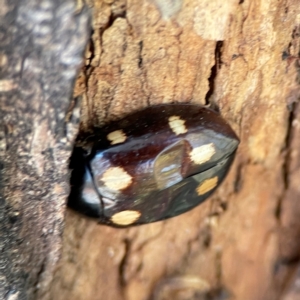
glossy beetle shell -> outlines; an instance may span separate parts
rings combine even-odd
[[[214,191],[224,178],[232,162],[239,140],[231,128],[216,112],[198,105],[178,104],[169,104],[149,107],[141,111],[132,114],[123,119],[111,123],[101,128],[96,129],[93,137],[87,141],[89,151],[79,147],[75,148],[70,165],[73,170],[71,181],[72,188],[68,203],[70,207],[89,216],[97,217],[101,223],[119,227],[148,223],[158,221],[178,215],[191,209],[201,203]]]

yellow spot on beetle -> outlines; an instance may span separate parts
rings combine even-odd
[[[124,210],[126,211],[122,211],[115,214],[111,217],[111,221],[115,224],[119,225],[123,225],[123,226],[132,224],[137,221],[140,217],[141,216],[141,212],[132,210]]]
[[[111,167],[105,171],[101,179],[104,182],[105,186],[113,190],[120,190],[124,189],[129,186],[132,182],[132,178],[123,168],[119,167]]]
[[[198,195],[203,195],[210,191],[217,186],[218,182],[218,178],[216,175],[215,177],[208,179],[204,180],[197,188],[196,190]]]
[[[111,145],[117,144],[119,143],[123,143],[127,138],[126,134],[121,130],[117,130],[115,131],[114,131],[108,134],[107,137],[108,140],[111,141]]]
[[[172,116],[168,118],[169,124],[169,125],[174,133],[177,135],[182,134],[187,132],[187,129],[185,125],[185,120],[180,119],[180,117],[178,116]]]
[[[194,148],[190,153],[190,157],[192,161],[196,164],[202,164],[210,160],[211,158],[216,152],[215,148],[213,143],[209,143],[211,144],[207,144]]]

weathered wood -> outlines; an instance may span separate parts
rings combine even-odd
[[[21,1],[0,1],[0,144],[0,167],[1,171],[0,190],[0,299],[42,299],[45,288],[49,286],[60,255],[66,196],[69,190],[67,162],[71,152],[75,130],[71,122],[67,125],[65,119],[71,99],[74,80],[82,60],[83,51],[88,37],[88,13],[77,11],[74,1],[44,0],[40,1],[30,0]]]
[[[298,108],[299,92],[299,44],[300,8],[298,0],[271,1],[171,1],[176,7],[162,6],[168,2],[131,0],[127,1],[94,1],[93,35],[91,42],[87,72],[82,74],[88,85],[82,112],[83,130],[88,130],[91,124],[100,124],[145,106],[165,102],[186,102],[210,104],[219,109],[223,117],[228,120],[241,138],[241,144],[232,170],[218,191],[204,204],[190,212],[168,221],[126,230],[120,230],[98,225],[71,212],[67,213],[62,262],[52,287],[52,299],[200,299],[206,295],[209,299],[268,300],[281,299],[295,268],[299,262],[299,215],[300,211],[299,168]]]
[[[230,0],[181,1],[143,0],[96,1],[89,3],[93,10],[93,35],[86,56],[86,66],[80,75],[75,88],[75,96],[82,95],[82,131],[88,131],[92,125],[100,124],[146,106],[159,103],[182,102],[209,104],[218,109],[241,138],[241,144],[234,164],[226,180],[214,195],[205,203],[191,212],[164,222],[123,230],[101,226],[72,212],[67,211],[61,262],[54,277],[51,276],[60,252],[60,237],[65,197],[67,193],[66,164],[70,149],[56,133],[65,115],[71,83],[63,80],[63,70],[51,72],[60,60],[47,57],[74,58],[68,47],[62,47],[63,54],[54,47],[47,48],[45,58],[39,50],[48,41],[41,35],[32,40],[26,39],[29,26],[34,20],[29,0],[21,3],[21,8],[12,19],[28,16],[29,20],[17,31],[13,29],[8,37],[17,35],[22,44],[3,56],[4,65],[10,67],[12,76],[0,86],[5,92],[5,101],[1,95],[1,120],[5,121],[2,147],[5,158],[1,194],[7,202],[1,202],[1,244],[4,250],[1,259],[5,292],[34,295],[39,299],[136,299],[216,299],[259,300],[293,299],[291,293],[284,295],[299,264],[300,206],[299,171],[299,51],[300,6],[298,0],[255,0],[244,1]],[[82,49],[85,25],[74,27],[72,33],[61,34],[60,14],[50,14],[52,18],[49,27],[58,44],[64,43],[73,36],[74,49]],[[76,24],[84,23],[85,15],[75,19],[71,8],[67,13]],[[66,65],[74,70],[78,63],[77,59]],[[65,7],[57,2],[51,3],[56,7]],[[43,27],[37,26],[40,34],[44,34]],[[8,25],[9,21],[1,18],[1,22]],[[49,138],[42,132],[49,132]],[[41,122],[45,126],[35,126]]]

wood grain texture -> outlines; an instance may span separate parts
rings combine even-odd
[[[78,124],[70,122],[66,129],[65,118],[70,105],[73,85],[82,59],[83,52],[87,39],[88,13],[76,11],[75,3],[71,1],[43,1],[25,0],[23,1],[1,1],[0,6],[0,117],[0,224],[0,299],[41,299],[53,276],[53,272],[60,257],[65,205],[66,198],[69,192],[69,177],[67,165]]]
[[[299,200],[299,138],[296,138],[299,119],[298,109],[299,91],[299,44],[300,8],[298,0],[240,1],[203,1],[201,5],[197,0],[174,1],[176,7],[161,5],[162,1],[93,1],[93,32],[86,62],[76,87],[76,95],[82,95],[82,131],[89,131],[92,125],[99,125],[146,106],[162,103],[181,102],[208,104],[217,107],[239,136],[241,143],[233,167],[226,180],[209,201],[188,213],[170,220],[126,230],[120,230],[98,225],[71,212],[67,211],[62,260],[53,282],[49,299],[111,299],[115,300],[178,299],[210,299],[271,300],[282,299],[299,261]]]

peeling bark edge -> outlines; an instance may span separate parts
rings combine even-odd
[[[52,279],[52,275],[59,258],[65,203],[69,188],[68,183],[68,162],[74,138],[74,132],[66,132],[65,119],[70,101],[75,78],[83,58],[83,53],[89,34],[89,14],[87,10],[76,11],[75,2],[71,0],[20,0],[2,2],[0,13],[0,145],[0,299],[8,299],[15,297],[22,299],[44,299]]]

